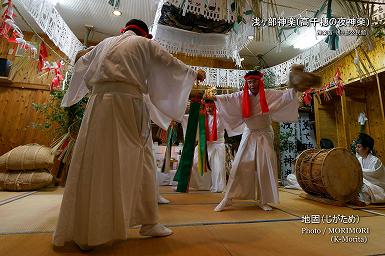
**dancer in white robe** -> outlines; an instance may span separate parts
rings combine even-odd
[[[225,155],[224,127],[219,117],[219,113],[217,112],[217,141],[207,141],[207,149],[208,161],[210,168],[203,176],[198,173],[198,146],[195,147],[194,152],[194,156],[189,186],[190,188],[198,190],[209,190],[214,193],[223,191],[225,187],[226,183]],[[189,115],[184,115],[182,121],[182,125],[184,136],[186,132],[188,120]],[[208,123],[209,129],[211,132],[213,125],[214,117],[211,111],[208,116]]]
[[[67,107],[76,103],[89,92],[91,92],[74,149],[56,230],[53,239],[54,246],[62,246],[67,241],[74,241],[83,249],[116,240],[127,239],[129,227],[141,225],[140,234],[147,236],[161,236],[170,235],[172,231],[158,223],[158,213],[155,176],[155,163],[152,152],[152,141],[149,110],[142,96],[147,93],[153,105],[154,110],[163,120],[162,125],[169,125],[170,120],[181,120],[193,82],[197,78],[202,81],[205,76],[204,71],[196,72],[172,56],[153,41],[149,40],[148,26],[140,20],[132,20],[127,23],[122,35],[105,39],[94,48],[79,59],[76,65],[69,89],[62,101],[62,106]]]
[[[375,156],[371,154],[374,146],[374,140],[368,134],[361,133],[357,141],[356,148],[356,156],[361,165],[363,173],[363,186],[359,194],[359,200],[366,204],[375,203],[385,203],[385,169],[381,161]]]
[[[251,71],[245,75],[246,84],[243,91],[225,95],[216,95],[216,101],[217,107],[225,126],[226,131],[232,130],[243,124],[246,125],[239,148],[234,160],[224,198],[221,202],[215,209],[215,211],[221,211],[227,206],[231,205],[231,199],[246,199],[257,200],[259,206],[264,210],[271,210],[272,208],[266,204],[271,203],[278,203],[279,199],[277,183],[277,164],[276,155],[273,146],[273,139],[274,133],[271,125],[272,121],[293,122],[298,119],[298,101],[296,95],[296,90],[292,89],[286,90],[264,90],[262,76],[263,74],[257,71]],[[245,92],[249,94],[249,110],[245,109],[246,105],[243,98]],[[248,118],[245,113],[249,111]]]
[[[198,149],[196,146],[194,153],[194,157],[191,176],[190,181],[190,187],[199,190],[209,190],[214,193],[221,192],[224,190],[226,183],[225,156],[225,152],[224,127],[219,117],[219,112],[216,116],[217,128],[217,141],[207,141],[207,151],[208,161],[210,169],[202,176],[198,173]],[[208,129],[212,132],[214,117],[211,109],[208,106]]]

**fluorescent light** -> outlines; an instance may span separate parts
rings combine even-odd
[[[113,15],[117,16],[121,16],[122,14],[120,10],[116,9],[112,12],[113,14]]]
[[[320,27],[316,26],[316,28],[312,27],[304,29],[303,30],[304,32],[298,34],[293,44],[292,44],[294,48],[301,49],[306,49],[311,47],[315,45],[322,40],[326,38],[326,35],[316,35],[317,31],[322,30],[328,31],[330,27],[324,28],[326,27]]]
[[[254,38],[254,36],[253,35],[249,35],[248,38],[249,40],[253,40]]]

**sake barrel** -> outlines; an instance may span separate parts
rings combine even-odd
[[[53,177],[47,170],[43,169],[38,169],[40,170],[10,171],[0,172],[0,190],[11,191],[24,191],[37,190],[45,187],[52,184]]]
[[[363,182],[363,176],[361,167],[359,162],[353,154],[344,148],[334,148],[329,150],[319,150],[311,149],[303,151],[299,156],[295,164],[296,174],[298,182],[302,189],[308,193],[323,196],[337,201],[346,202],[350,201],[361,189]]]
[[[36,144],[29,144],[27,145],[19,146],[6,153],[0,157],[0,169],[11,170],[32,170],[37,169],[48,168],[52,166],[54,162],[55,155],[51,153],[51,148],[43,146]]]

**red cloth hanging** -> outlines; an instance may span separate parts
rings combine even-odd
[[[249,94],[249,90],[247,82],[245,80],[244,91],[243,89],[242,104],[242,117],[245,118],[246,118],[250,117],[251,113],[250,112],[250,105]]]
[[[207,103],[205,103],[205,112],[206,118],[205,118],[206,136],[206,140],[209,141],[217,141],[218,138],[217,125],[216,107],[215,103],[211,102]],[[208,119],[209,121],[209,114],[207,110],[207,109],[209,106],[213,108],[213,123],[211,131],[209,125]]]
[[[44,66],[44,63],[46,59],[48,56],[48,55],[45,43],[43,42],[42,41],[40,45],[39,56],[38,67],[38,71],[41,72]]]
[[[303,93],[303,100],[305,105],[311,105],[312,96],[311,95],[312,90],[311,88],[307,90]]]
[[[269,110],[265,94],[264,83],[263,79],[260,79],[259,82],[259,95],[261,108],[263,113],[265,113],[269,112]]]
[[[166,131],[162,129],[161,128],[160,138],[162,142],[162,144],[167,143],[167,131]]]

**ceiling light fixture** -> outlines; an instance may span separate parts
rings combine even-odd
[[[253,35],[249,35],[248,38],[249,40],[253,40],[254,38],[254,36]]]
[[[108,4],[109,3],[112,7],[113,5],[114,9],[112,13],[113,13],[113,15],[117,16],[121,16],[122,14],[123,13],[119,10],[120,0],[109,0]]]
[[[115,16],[121,16],[122,14],[120,10],[117,9],[112,12]]]

